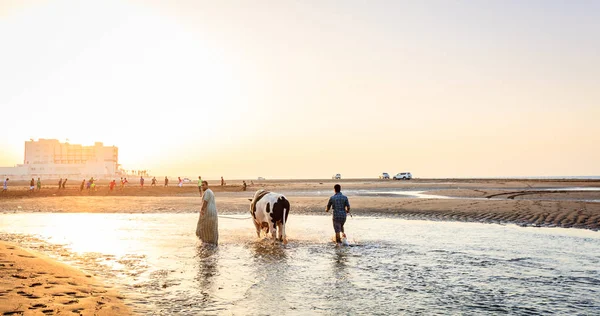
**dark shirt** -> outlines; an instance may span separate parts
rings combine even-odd
[[[333,221],[345,221],[346,217],[346,212],[345,207],[350,207],[350,205],[347,197],[340,192],[339,192],[334,195],[330,197],[327,207],[328,209],[333,207]]]

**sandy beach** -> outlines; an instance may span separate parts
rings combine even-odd
[[[85,315],[121,315],[159,311],[175,314],[214,313],[236,311],[241,314],[250,313],[257,299],[253,296],[247,298],[248,289],[261,288],[262,270],[249,279],[254,267],[263,266],[272,260],[298,263],[314,260],[309,266],[327,266],[331,262],[345,262],[343,255],[329,253],[329,219],[324,210],[335,183],[341,182],[342,190],[349,198],[354,216],[349,222],[352,233],[359,237],[355,256],[369,261],[355,265],[360,268],[375,261],[382,266],[367,273],[386,270],[391,250],[399,265],[390,274],[370,275],[364,280],[381,279],[387,284],[391,274],[402,284],[416,279],[397,272],[407,267],[406,260],[418,260],[420,251],[406,257],[406,252],[423,246],[423,260],[429,261],[433,255],[443,257],[441,262],[456,262],[458,270],[465,265],[465,252],[482,247],[482,257],[500,239],[511,237],[516,246],[522,241],[515,234],[584,234],[600,230],[600,181],[486,180],[437,180],[389,181],[364,179],[336,181],[329,180],[273,181],[258,182],[242,191],[241,180],[226,186],[214,186],[223,237],[221,252],[206,253],[196,246],[193,229],[201,204],[197,185],[141,188],[131,184],[121,191],[110,191],[102,182],[96,192],[81,191],[74,185],[61,190],[44,186],[40,192],[29,192],[25,186],[14,185],[0,196],[0,213],[7,232],[3,239],[37,250],[29,245],[39,230],[49,243],[65,244],[77,249],[77,260],[67,262],[87,271],[90,267],[101,280],[39,254],[23,250],[14,243],[0,242],[0,312],[6,315],[78,313]],[[267,247],[255,239],[248,215],[250,198],[258,188],[285,194],[291,204],[291,248],[285,252]],[[532,249],[515,247],[500,251],[508,257],[517,249],[524,253],[514,260],[521,260],[540,245],[527,245]],[[441,246],[457,234],[457,228],[462,238],[455,253]],[[297,289],[293,308],[308,311],[314,307],[301,305],[307,295]],[[520,261],[502,261],[497,258],[484,259],[500,266],[506,264],[518,274]],[[459,222],[542,227],[537,229],[493,225],[483,229],[481,224],[463,224]],[[281,276],[303,277],[315,273],[289,273],[282,264]],[[587,250],[573,255],[588,261]],[[543,227],[576,228],[581,230],[552,230]],[[443,279],[448,270],[439,270],[441,274],[430,281]],[[237,303],[240,298],[254,303],[247,305]],[[99,282],[120,288],[122,294]],[[255,296],[260,298],[271,291],[266,289]],[[297,281],[310,285],[312,277]],[[476,259],[469,269],[480,269]],[[342,273],[346,264],[333,266]],[[287,288],[294,288],[296,281],[289,281]],[[386,247],[397,244],[402,247],[390,250]],[[571,246],[563,246],[555,251],[565,251]],[[329,278],[329,272],[321,271],[323,278]],[[424,235],[441,240],[421,239]],[[384,293],[394,296],[398,289]],[[173,299],[163,300],[166,292]],[[594,247],[594,240],[590,239],[588,247]],[[243,266],[245,273],[235,274]],[[464,247],[465,242],[476,243]],[[212,297],[207,302],[203,295]]]
[[[522,225],[553,227],[570,227],[596,230],[600,229],[600,180],[466,180],[447,179],[441,180],[386,181],[370,180],[340,180],[344,192],[349,192],[353,214],[364,216],[392,216],[410,219],[441,220],[492,223],[510,223]],[[131,184],[123,190],[109,191],[106,185],[100,184],[96,192],[81,191],[75,186],[69,186],[64,191],[45,187],[39,192],[28,192],[25,187],[14,187],[0,197],[0,212],[62,212],[71,213],[80,212],[103,213],[158,213],[171,212],[175,213],[198,212],[200,205],[199,193],[196,184],[187,184],[182,188],[175,187],[141,187]],[[322,214],[335,181],[329,180],[268,181],[258,182],[242,191],[241,180],[223,187],[211,186],[217,197],[219,212],[223,214],[244,213],[248,211],[248,200],[255,190],[262,188],[286,194],[292,203],[292,214]]]
[[[8,242],[0,242],[0,314],[5,315],[49,315],[66,314],[93,315],[131,315],[129,308],[123,303],[122,298],[116,291],[104,285],[90,275],[55,261],[41,254],[26,250]]]

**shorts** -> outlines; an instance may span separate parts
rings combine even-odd
[[[336,234],[337,233],[343,232],[343,227],[345,223],[346,220],[344,219],[340,221],[338,220],[333,220],[333,226]]]

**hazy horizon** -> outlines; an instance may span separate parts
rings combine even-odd
[[[0,1],[0,84],[1,167],[23,163],[24,142],[32,138],[51,138],[89,145],[96,141],[119,147],[119,161],[125,169],[146,169],[157,175],[201,176],[211,179],[255,179],[260,176],[269,179],[326,179],[339,172],[345,178],[374,178],[382,172],[394,173],[408,171],[418,178],[558,177],[600,175],[600,58],[600,1],[516,1],[462,2],[430,1],[260,1],[252,2],[174,1],[4,1]]]

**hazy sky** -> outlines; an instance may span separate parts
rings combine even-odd
[[[345,177],[375,177],[381,172],[411,171],[415,177],[456,177],[600,175],[600,1],[184,1],[0,1],[0,166],[10,166],[23,161],[24,142],[30,138],[55,138],[88,145],[97,140],[120,148],[120,161],[126,169],[150,169],[153,174],[237,178],[325,178],[339,172]]]

